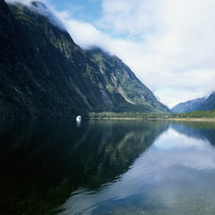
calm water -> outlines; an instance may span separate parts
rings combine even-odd
[[[2,121],[0,127],[0,214],[7,215],[32,215],[36,214],[41,215],[57,214],[62,215],[97,215],[120,214],[139,215],[143,214],[150,215],[156,214],[167,215],[186,215],[192,214],[196,215],[215,214],[215,123],[184,123],[155,121],[151,122],[136,121],[99,121],[93,122],[83,121],[79,126],[73,121],[44,121],[22,122],[10,122]]]

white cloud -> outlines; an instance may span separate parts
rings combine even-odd
[[[206,95],[214,89],[213,83],[215,79],[215,62],[213,58],[213,54],[215,50],[215,24],[214,26],[215,16],[214,12],[215,6],[215,2],[210,0],[202,1],[187,0],[173,1],[169,0],[161,1],[142,1],[136,0],[132,2],[117,0],[117,3],[111,7],[113,0],[103,0],[104,15],[107,26],[113,27],[118,32],[131,34],[143,39],[136,44],[140,51],[135,53],[131,54],[131,58],[126,60],[129,66],[136,72],[137,76],[153,90],[163,101],[171,106],[177,102],[192,98]],[[166,97],[164,93],[166,90],[172,97]],[[117,11],[117,21],[114,23],[114,15]],[[147,20],[148,25],[144,23]],[[140,29],[136,27],[141,25]]]
[[[104,44],[103,46],[104,41],[112,42],[111,41],[111,40],[107,35],[103,34],[99,31],[93,26],[91,24],[75,20],[70,20],[66,19],[65,18],[64,23],[68,31],[72,36],[72,37],[78,45],[79,44],[82,48],[87,49],[88,49],[96,45],[99,46],[106,48]],[[78,28],[78,32],[77,30]]]
[[[157,26],[154,25],[156,18],[153,14],[155,11],[151,8],[153,4],[153,0],[151,2],[149,1],[136,0],[132,1],[128,0],[121,1],[123,0],[103,0],[102,8],[103,10],[103,17],[101,21],[103,24],[107,29],[111,29],[116,33],[125,33],[132,36],[136,36],[145,37],[144,35],[155,31]]]
[[[27,6],[33,11],[42,15],[48,17],[49,21],[54,25],[63,30],[66,30],[63,24],[55,15],[52,11],[53,8],[52,7],[47,1],[47,0],[38,1],[26,0],[6,0],[7,3],[12,4],[21,3]]]

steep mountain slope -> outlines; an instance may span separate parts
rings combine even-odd
[[[20,4],[9,6],[13,14],[8,13],[12,22],[15,26],[8,37],[9,43],[13,48],[8,63],[8,57],[4,57],[3,51],[1,60],[4,70],[1,70],[1,77],[3,77],[1,85],[1,91],[3,98],[1,101],[2,105],[6,110],[0,110],[1,115],[4,114],[7,116],[20,117],[20,115],[24,117],[51,117],[60,116],[58,117],[71,116],[73,113],[82,112],[99,107],[104,110],[105,106],[102,101],[101,94],[97,85],[97,79],[102,79],[96,66],[86,57],[81,49],[75,45],[68,33],[51,24],[47,18]],[[37,3],[33,3],[32,8],[37,7]],[[4,52],[11,50],[10,48],[5,48]]]
[[[72,39],[63,26],[56,19],[46,6],[39,2],[34,2],[28,7],[21,4],[9,5],[9,9],[5,2],[0,0],[0,43],[1,47],[0,52],[0,118],[10,117],[13,118],[42,118],[65,117],[70,117],[80,113],[86,113],[90,111],[125,110],[129,111],[133,110],[148,111],[162,110],[162,108],[147,102],[140,106],[121,99],[117,101],[106,87],[106,81],[104,76],[101,72],[99,66],[90,60],[82,49],[74,43]]]
[[[187,102],[180,103],[173,107],[171,110],[173,113],[185,113],[193,111],[198,110],[199,106],[207,99],[205,98],[198,98],[196,99],[187,101]]]
[[[204,111],[214,110],[215,108],[215,92],[214,92],[201,104],[198,108],[198,110],[206,110]]]
[[[207,98],[199,98],[182,103],[180,103],[171,109],[172,112],[177,113],[184,113],[198,110],[207,111],[214,110],[215,108],[215,92],[214,92]]]
[[[160,111],[169,111],[167,107],[158,101],[150,90],[141,82],[137,78],[127,65],[125,65],[117,56],[112,56],[98,48],[94,48],[94,49],[87,51],[87,54],[92,61],[96,63],[99,67],[101,73],[104,77],[105,81],[105,86],[111,96],[114,105],[118,104],[118,108],[124,110],[129,109],[139,111],[143,110],[147,111],[151,111],[155,110]]]

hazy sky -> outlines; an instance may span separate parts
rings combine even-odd
[[[154,92],[155,95],[165,104],[171,107],[179,102],[199,97],[208,96],[215,88],[215,0],[101,0],[45,0],[44,2],[56,12],[58,17],[62,20],[75,42],[83,48],[89,48],[93,46],[98,46],[121,58],[132,70],[141,81]]]

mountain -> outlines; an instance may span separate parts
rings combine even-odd
[[[192,100],[182,103],[180,103],[172,108],[171,111],[175,113],[184,113],[188,112],[195,111],[199,110],[206,111],[214,110],[215,108],[215,92],[214,92],[207,98],[200,98]]]
[[[95,63],[99,66],[100,71],[104,78],[105,82],[105,87],[109,93],[114,106],[118,105],[118,109],[121,110],[132,109],[130,110],[140,111],[143,109],[146,111],[154,111],[152,110],[161,111],[168,111],[168,108],[157,100],[153,94],[135,75],[127,65],[126,65],[116,56],[109,55],[109,54],[98,48],[93,49],[86,52],[88,57]]]
[[[157,101],[151,92],[139,81],[125,64],[116,57],[106,55],[105,63],[113,66],[108,69],[109,77],[118,79],[107,83],[106,70],[103,74],[102,68],[93,58],[89,58],[88,54],[75,44],[71,37],[60,22],[44,4],[34,1],[28,7],[19,3],[7,5],[3,0],[0,0],[0,43],[1,47],[0,52],[0,73],[1,77],[0,82],[0,118],[55,118],[70,117],[80,114],[84,114],[93,111],[139,111],[143,112],[154,111],[169,111],[164,105]],[[129,92],[125,87],[124,82],[121,78],[124,77],[124,68],[129,71],[130,77],[135,79],[130,86]],[[123,83],[111,90],[108,84],[114,86],[115,81],[117,83]],[[117,76],[114,76],[115,70],[117,66]],[[139,95],[142,99],[142,104],[140,99],[136,99]],[[137,94],[136,88],[142,93]],[[113,61],[118,62],[112,65]],[[120,66],[125,67],[120,70]],[[119,75],[121,71],[123,74]]]
[[[215,108],[215,92],[213,92],[198,108],[198,110],[206,110],[204,111],[214,110]]]
[[[188,102],[183,102],[178,104],[171,109],[172,112],[175,113],[185,113],[198,110],[199,106],[207,99],[205,98],[197,98],[197,99],[186,101]]]

